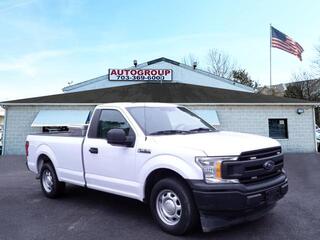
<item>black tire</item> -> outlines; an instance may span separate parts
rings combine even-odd
[[[40,180],[41,188],[45,196],[49,198],[56,198],[62,195],[64,191],[65,187],[65,183],[58,180],[54,167],[49,163],[44,163],[41,169],[40,174]],[[46,183],[45,179],[47,174],[50,174],[51,178],[49,179],[53,180],[49,182],[52,183],[52,184],[50,188],[48,187],[48,183]]]
[[[151,192],[150,199],[150,206],[152,215],[154,219],[159,225],[163,231],[167,232],[174,235],[182,235],[194,229],[197,225],[199,221],[199,214],[193,199],[192,194],[190,190],[184,181],[178,178],[173,177],[171,178],[166,178],[159,181],[155,184]],[[180,218],[177,223],[168,223],[164,221],[171,221],[167,219],[163,220],[164,212],[158,210],[158,206],[162,206],[167,205],[160,203],[164,201],[160,201],[157,206],[158,199],[159,201],[161,196],[166,197],[169,193],[174,193],[170,196],[173,196],[177,203],[176,206],[181,207]],[[177,209],[176,207],[173,209]],[[165,212],[168,213],[168,211]]]

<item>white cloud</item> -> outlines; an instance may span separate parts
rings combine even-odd
[[[50,58],[60,57],[61,56],[67,54],[67,52],[66,51],[54,50],[44,50],[46,51],[41,51],[21,56],[18,58],[12,60],[8,60],[0,62],[0,72],[3,71],[17,71],[31,77],[35,77],[38,71],[37,66],[39,62],[46,60]]]
[[[19,8],[30,4],[36,1],[34,0],[24,0],[20,1],[6,1],[2,2],[2,4],[0,6],[0,13],[3,13],[8,12],[17,8]]]

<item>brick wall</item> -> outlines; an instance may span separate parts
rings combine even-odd
[[[5,137],[5,147],[4,154],[8,155],[15,154],[24,154],[24,150],[25,140],[28,134],[41,132],[43,130],[40,128],[32,128],[31,125],[37,114],[41,110],[69,110],[67,109],[74,110],[90,110],[94,108],[94,106],[8,106],[6,114],[6,118]]]
[[[288,129],[289,139],[279,140],[285,152],[312,152],[316,151],[315,147],[314,116],[312,107],[304,107],[305,112],[299,116],[296,112],[297,106],[208,106],[191,106],[188,108],[213,109],[217,110],[218,116],[221,124],[218,128],[222,130],[234,131],[258,134],[269,137],[268,118],[284,118],[288,119]],[[76,110],[91,110],[95,106],[9,106],[7,113],[7,121],[5,141],[5,154],[24,154],[24,147],[26,136],[31,133],[41,132],[41,128],[32,128],[30,127],[39,110],[65,110],[69,109]]]
[[[315,137],[315,131],[313,109],[312,107],[290,106],[213,106],[199,106],[195,107],[190,105],[190,109],[198,108],[203,109],[216,109],[221,124],[218,129],[223,130],[257,134],[265,136],[269,136],[268,118],[282,118],[287,119],[288,125],[288,139],[280,139],[278,140],[281,144],[285,152],[316,152]],[[299,116],[296,112],[297,108],[304,108],[304,113]]]

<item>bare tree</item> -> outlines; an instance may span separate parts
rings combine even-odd
[[[310,80],[314,78],[314,74],[313,74],[310,72],[305,71],[301,71],[299,72],[293,73],[291,79],[292,82],[298,82],[303,81]]]
[[[234,62],[230,57],[230,56],[216,49],[210,49],[208,53],[207,59],[208,61],[208,71],[212,73],[221,77],[230,78],[232,77],[232,73],[234,69],[235,71],[236,65]]]
[[[189,53],[187,56],[183,57],[182,62],[187,65],[192,66],[193,66],[196,61],[198,67],[199,65],[199,59],[193,54]]]
[[[298,73],[293,74],[292,78],[293,82],[287,85],[287,88],[284,95],[286,97],[299,98],[311,101],[319,101],[320,97],[320,83],[318,80],[314,80],[314,74],[307,72],[303,71]]]

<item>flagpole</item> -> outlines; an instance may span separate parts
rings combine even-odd
[[[272,82],[272,53],[271,55],[272,51],[272,26],[270,23],[270,63],[269,61],[270,71],[269,73],[270,77],[270,88],[271,90]]]

